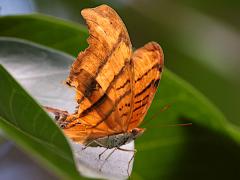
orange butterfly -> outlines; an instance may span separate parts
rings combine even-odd
[[[85,51],[80,53],[71,68],[69,76],[67,80],[67,84],[76,89],[76,99],[79,105],[75,113],[70,115],[65,113],[58,121],[64,131],[64,133],[74,141],[85,145],[94,147],[99,146],[109,148],[119,148],[120,146],[130,142],[135,139],[143,133],[144,129],[138,128],[144,118],[156,92],[162,72],[164,61],[162,49],[156,42],[149,42],[143,47],[132,53],[132,47],[126,27],[119,16],[113,9],[106,5],[102,5],[95,8],[85,9],[81,12],[88,25],[90,36],[88,39],[89,46]]]

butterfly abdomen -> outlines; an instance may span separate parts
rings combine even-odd
[[[103,147],[110,149],[117,147],[119,147],[132,141],[133,139],[132,134],[130,133],[122,133],[120,134],[107,136],[102,138],[94,139],[95,143],[91,143],[90,147],[94,147],[98,146]]]
[[[92,147],[98,147],[96,146],[104,147],[109,149],[113,148],[117,148],[121,146],[129,143],[134,140],[138,137],[142,135],[144,131],[144,129],[138,128],[134,128],[129,132],[112,135],[100,138],[95,139],[93,140],[89,140],[91,141],[86,143],[88,144]]]

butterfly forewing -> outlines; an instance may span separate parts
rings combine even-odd
[[[121,132],[125,129],[127,122],[130,118],[133,107],[133,69],[131,63],[131,59],[132,49],[130,40],[125,26],[120,18],[114,10],[107,6],[103,5],[96,8],[82,10],[82,15],[86,20],[89,30],[90,36],[88,40],[89,46],[85,51],[80,53],[76,61],[73,63],[67,82],[70,86],[75,87],[77,93],[76,97],[79,107],[76,113],[68,117],[66,121],[70,122],[65,129],[65,133],[75,138],[79,134],[78,129],[83,129],[82,134],[84,133],[84,138],[91,139],[95,137],[101,137],[116,133]]]

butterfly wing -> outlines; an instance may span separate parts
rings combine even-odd
[[[82,14],[88,25],[90,36],[88,40],[89,46],[85,51],[80,53],[77,59],[73,64],[66,83],[75,88],[77,93],[76,97],[79,107],[76,113],[67,118],[68,124],[64,130],[66,134],[74,139],[78,138],[78,141],[82,141],[85,138],[90,139],[105,136],[123,131],[123,127],[130,118],[133,106],[133,91],[132,86],[133,82],[133,69],[131,63],[131,43],[126,28],[121,19],[113,9],[105,5],[104,5],[90,9],[83,9]]]
[[[136,50],[133,54],[132,58],[132,62],[134,66],[134,100],[133,111],[132,116],[128,123],[128,130],[138,127],[143,120],[145,115],[146,115],[147,111],[150,106],[158,86],[160,80],[164,62],[163,52],[161,48],[158,44],[154,42],[150,42],[141,48]]]

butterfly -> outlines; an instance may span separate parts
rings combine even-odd
[[[61,117],[57,116],[58,122],[66,135],[74,141],[84,145],[94,147],[98,146],[110,149],[117,148],[134,140],[144,133],[144,129],[139,127],[150,106],[158,86],[161,76],[164,64],[164,58],[162,48],[155,42],[150,42],[133,52],[133,50],[127,30],[123,22],[116,12],[110,7],[106,5],[102,5],[95,8],[84,9],[81,13],[86,21],[90,34],[88,40],[89,47],[84,51],[79,53],[77,58],[72,65],[66,83],[76,91],[76,99],[78,106],[75,113],[69,114],[64,112]]]

